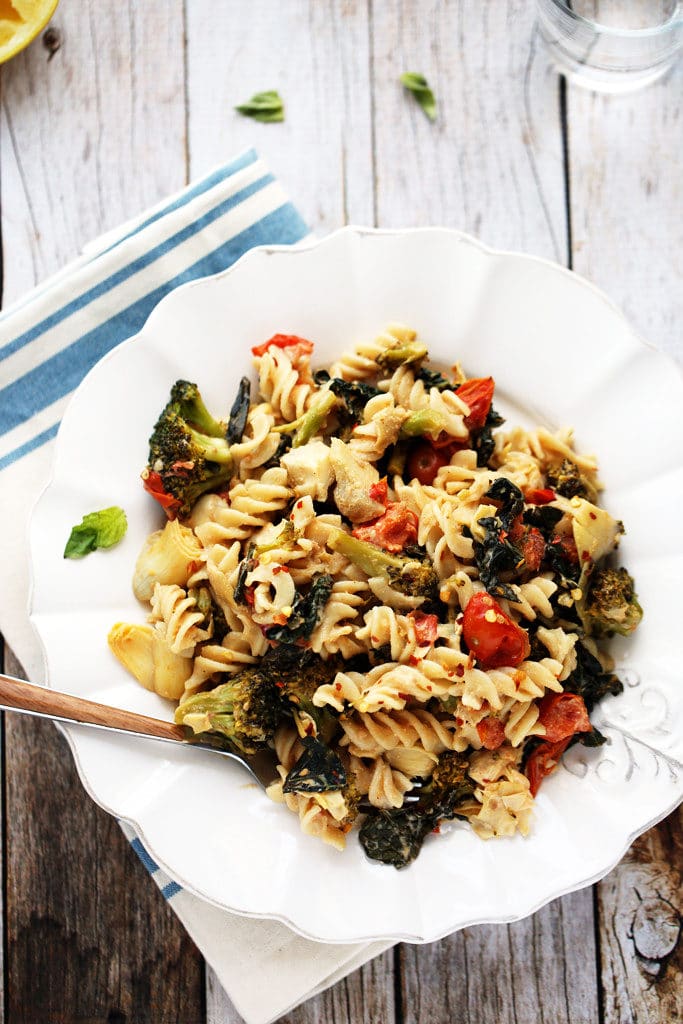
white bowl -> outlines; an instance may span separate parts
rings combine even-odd
[[[429,840],[413,865],[400,871],[367,861],[353,833],[343,854],[300,832],[297,817],[267,799],[239,767],[199,751],[69,728],[68,736],[84,786],[100,806],[134,824],[151,855],[178,883],[228,911],[278,919],[309,938],[337,942],[392,938],[427,943],[468,924],[517,920],[559,895],[596,881],[617,863],[634,838],[675,808],[683,796],[683,689],[680,684],[679,632],[683,621],[683,539],[674,517],[683,505],[683,380],[674,362],[641,342],[607,297],[574,274],[544,260],[489,250],[470,237],[445,229],[382,231],[348,228],[307,246],[255,248],[227,272],[182,286],[160,303],[139,335],[118,347],[93,369],[75,394],[59,430],[52,482],[39,501],[30,524],[33,571],[32,619],[44,645],[49,686],[170,720],[173,708],[136,684],[108,651],[106,635],[116,620],[143,621],[145,613],[131,592],[132,567],[145,536],[163,519],[139,483],[151,427],[177,377],[196,380],[211,410],[228,410],[240,377],[251,368],[250,348],[277,332],[296,333],[316,341],[314,361],[323,366],[359,339],[371,338],[392,320],[417,328],[435,363],[461,362],[471,376],[495,376],[497,407],[513,422],[574,425],[578,449],[598,454],[606,506],[627,525],[621,558],[635,577],[645,617],[633,641],[614,645],[625,693],[602,702],[592,717],[610,743],[596,751],[576,746],[538,794],[531,836],[482,842],[466,826],[452,825],[445,835]],[[82,514],[114,504],[124,506],[131,526],[121,545],[76,562],[62,559],[65,539]]]

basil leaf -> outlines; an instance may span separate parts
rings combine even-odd
[[[431,121],[435,121],[436,117],[436,100],[434,94],[423,75],[415,72],[406,72],[400,76],[400,80],[404,87],[410,91],[426,115]]]
[[[110,548],[119,542],[125,534],[127,529],[127,519],[124,511],[120,507],[114,506],[84,516],[80,524],[73,527],[64,551],[64,558],[81,558],[99,548]]]
[[[235,107],[236,111],[259,122],[270,123],[284,121],[284,102],[275,89],[254,94],[249,101]]]

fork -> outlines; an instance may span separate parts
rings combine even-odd
[[[11,711],[69,724],[79,725],[141,738],[145,738],[203,749],[226,757],[244,766],[264,790],[280,778],[275,751],[268,746],[250,755],[226,748],[221,738],[207,734],[196,736],[187,727],[73,696],[0,673],[0,710]],[[417,802],[420,782],[415,780],[413,790],[404,796],[404,804]],[[361,800],[360,810],[370,810],[369,801]]]

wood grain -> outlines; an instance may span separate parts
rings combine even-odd
[[[62,0],[51,26],[60,46],[52,56],[40,38],[0,72],[0,175],[2,186],[3,302],[8,303],[78,254],[82,245],[184,184],[186,173],[184,72],[183,60],[183,3],[167,0],[149,6],[142,18],[133,3],[109,5]],[[5,738],[5,809],[6,837],[5,966],[7,1019],[16,1022],[133,1021],[154,1024],[203,1020],[203,961],[112,818],[98,809],[84,792],[65,742],[54,726],[8,715]],[[21,675],[20,668],[8,661],[7,670]]]
[[[548,905],[529,919],[506,926],[469,928],[455,934],[432,946],[420,947],[401,947],[402,1021],[407,1024],[457,1019],[458,1024],[593,1024],[598,1018],[597,991],[597,968],[593,931],[593,910],[591,890],[584,890]]]
[[[190,165],[192,176],[202,173],[244,147],[255,146],[285,186],[312,230],[322,234],[347,223],[372,224],[374,219],[368,3],[363,0],[299,0],[283,4],[275,0],[251,0],[247,18],[241,0],[227,0],[217,5],[211,0],[195,0],[187,6],[187,50]],[[233,108],[256,92],[277,87],[285,103],[285,121],[280,125],[259,124],[236,113]]]
[[[673,815],[637,840],[622,862],[598,887],[598,903],[604,1000],[604,1019],[607,1024],[639,1024],[643,1021],[667,1023],[683,1020],[683,811],[680,807]]]
[[[203,960],[125,839],[116,820],[97,807],[85,793],[76,774],[68,745],[53,724],[5,713],[5,815],[7,835],[6,926],[7,1019],[18,1024],[47,1021],[73,1024],[77,1021],[138,1022],[146,1024],[186,1024],[203,1019]],[[11,662],[5,667],[19,675],[21,667]]]

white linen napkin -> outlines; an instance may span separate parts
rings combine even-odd
[[[54,438],[70,395],[88,371],[108,350],[139,331],[158,301],[178,284],[224,270],[255,244],[296,243],[306,236],[308,229],[274,177],[252,149],[127,224],[92,243],[79,258],[0,315],[0,547],[4,585],[0,594],[0,628],[32,681],[45,683],[42,651],[28,618],[29,564],[27,525],[31,508],[49,479]],[[300,937],[278,922],[242,917],[222,911],[186,891],[161,871],[128,824],[121,822],[125,834],[248,1024],[269,1024],[307,998],[325,989],[393,944],[384,942],[337,945],[318,943]]]

